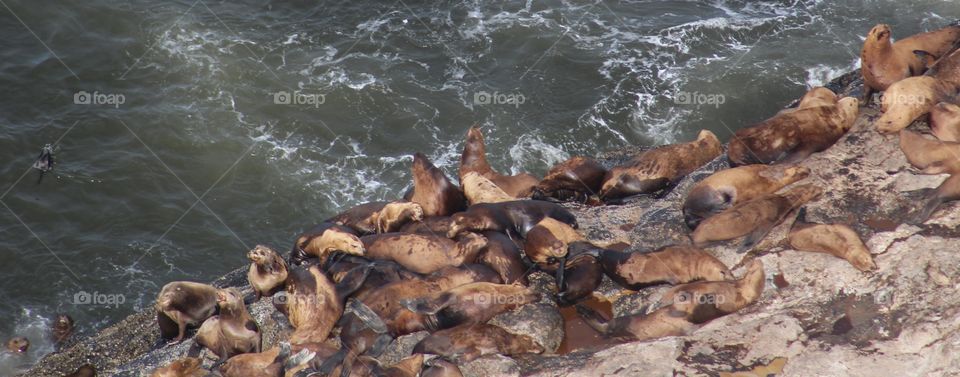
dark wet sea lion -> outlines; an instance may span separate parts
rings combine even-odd
[[[351,271],[335,285],[317,266],[294,268],[290,271],[286,286],[286,291],[284,297],[285,310],[291,325],[295,329],[288,339],[294,346],[309,343],[321,343],[325,341],[343,313],[345,300],[359,288],[369,274],[369,267],[365,266],[359,267]]]
[[[52,339],[57,347],[61,346],[67,342],[73,333],[75,325],[74,320],[68,314],[58,314],[58,315],[53,324],[51,331]]]
[[[600,250],[599,261],[608,277],[619,285],[632,290],[637,290],[647,287],[660,284],[678,284],[701,280],[714,281],[732,279],[733,275],[725,264],[704,250],[690,246],[668,246],[648,253],[634,252],[620,252],[612,250]]]
[[[599,248],[591,243],[583,241],[576,241],[569,244],[567,260],[562,273],[562,279],[557,279],[558,285],[557,301],[559,305],[564,306],[572,305],[590,296],[601,285],[604,274],[603,268],[591,251]]]
[[[614,200],[645,193],[653,193],[664,189],[690,173],[714,159],[722,153],[722,145],[715,135],[710,131],[702,130],[695,141],[663,146],[644,152],[622,165],[610,169],[605,176],[599,196],[606,201]]]
[[[441,358],[436,358],[425,362],[426,368],[424,368],[421,374],[421,377],[464,377],[457,365]]]
[[[461,179],[461,185],[468,202],[470,205],[482,203],[494,203],[517,200],[517,198],[508,194],[491,181],[485,177],[476,172],[467,172]]]
[[[570,201],[572,200],[585,202],[592,196],[598,196],[602,186],[607,170],[592,158],[577,156],[553,166],[544,179],[540,181],[532,191],[531,198],[542,200]]]
[[[960,106],[945,102],[939,102],[930,110],[929,124],[933,134],[941,141],[947,142],[951,141],[955,142],[960,141]]]
[[[943,56],[956,47],[956,43],[960,38],[960,25],[951,25],[938,30],[918,34],[892,42],[890,26],[883,24],[877,24],[867,34],[861,53],[861,70],[864,80],[864,98],[868,100],[872,92],[885,91],[891,85],[906,78],[923,74],[931,62],[926,56],[933,60]],[[926,54],[917,55],[915,51],[922,51]]]
[[[464,325],[437,331],[417,343],[412,352],[416,354],[432,354],[442,356],[459,364],[467,363],[485,355],[498,354],[513,356],[528,353],[541,353],[545,350],[532,338],[526,335],[515,335],[497,326],[482,323]]]
[[[921,170],[926,174],[931,174],[954,173],[960,171],[960,142],[953,142],[936,140],[927,138],[922,135],[910,130],[900,130],[899,140],[901,149],[910,164],[916,168]]]
[[[162,339],[172,339],[175,343],[183,340],[187,326],[198,326],[217,312],[217,289],[212,286],[200,283],[181,281],[167,283],[159,293],[156,305],[158,325],[159,325]]]
[[[95,367],[89,364],[86,364],[81,366],[73,372],[69,374],[63,377],[96,377],[96,371]],[[192,375],[187,377],[193,377]]]
[[[702,246],[714,241],[729,240],[744,236],[746,237],[739,251],[746,252],[758,243],[777,225],[785,219],[787,215],[806,203],[820,196],[823,192],[823,188],[810,184],[806,184],[792,188],[783,194],[768,194],[747,202],[739,204],[724,212],[713,216],[705,220],[697,227],[692,236],[695,245]]]
[[[813,153],[825,150],[831,146],[851,128],[859,112],[859,101],[849,96],[839,100],[835,106],[819,106],[804,108],[789,112],[782,112],[767,120],[735,132],[728,146],[728,158],[733,166],[754,164],[791,163],[799,162]]]
[[[202,367],[202,362],[199,358],[193,357],[184,357],[173,361],[168,364],[158,368],[149,376],[154,377],[204,377],[210,373]]]
[[[30,341],[25,337],[19,336],[9,339],[6,343],[6,348],[9,352],[16,353],[26,353],[30,346]]]
[[[219,314],[209,318],[202,324],[197,333],[196,338],[197,344],[209,349],[223,360],[242,353],[261,352],[261,335],[259,326],[250,315],[245,307],[241,293],[235,288],[217,290],[217,302],[219,309]]]
[[[475,172],[488,179],[510,196],[516,198],[528,196],[531,191],[538,181],[535,177],[527,173],[523,173],[512,176],[506,176],[493,171],[486,160],[486,156],[484,140],[480,129],[476,127],[471,127],[468,131],[463,151],[460,162],[459,177],[462,182],[466,174],[470,172]]]
[[[927,221],[934,212],[944,203],[960,199],[960,174],[954,174],[944,181],[935,189],[929,192],[920,203],[921,205],[918,211],[909,218],[908,222],[912,224],[921,224]]]
[[[380,201],[360,204],[324,221],[348,227],[356,231],[359,235],[363,235],[398,231],[400,227],[409,222],[419,221],[423,219],[423,210],[418,203],[401,201],[389,202]]]
[[[534,200],[520,200],[510,202],[475,204],[465,211],[453,215],[447,236],[451,238],[463,231],[483,232],[488,230],[502,232],[513,235],[523,236],[546,216],[558,220],[576,228],[577,224],[576,218],[571,212],[559,205],[549,202]]]
[[[758,259],[754,259],[748,267],[746,272],[740,279],[723,281],[702,281],[684,284],[673,287],[663,294],[661,302],[675,306],[679,303],[688,302],[695,305],[704,304],[711,304],[716,306],[718,316],[735,312],[757,301],[762,294],[765,283],[765,277],[763,263]],[[703,318],[701,320],[706,321],[713,318]]]
[[[755,164],[736,167],[719,171],[713,174],[694,185],[686,195],[683,205],[683,210],[685,222],[690,229],[694,229],[704,219],[721,212],[734,205],[754,199],[762,195],[773,193],[784,187],[807,177],[811,171],[807,168],[800,166],[788,166]]]
[[[300,265],[312,257],[318,258],[322,264],[328,256],[335,251],[339,251],[355,255],[363,255],[363,245],[356,233],[350,228],[332,223],[325,222],[315,226],[297,237],[290,254],[290,260],[293,265]]]
[[[466,207],[466,199],[461,189],[451,182],[445,174],[428,160],[426,156],[420,153],[415,153],[411,170],[413,177],[413,190],[408,193],[404,199],[418,204],[422,207],[423,217],[440,216],[448,216],[462,210]]]
[[[517,242],[501,232],[489,231],[485,231],[480,234],[487,238],[487,246],[483,249],[478,257],[476,262],[486,265],[498,273],[501,279],[504,284],[512,284],[518,282],[524,285],[528,285],[526,273],[528,269],[522,259],[523,252]]]
[[[790,246],[797,250],[824,253],[832,255],[846,260],[859,270],[864,271],[875,270],[877,267],[869,250],[855,231],[847,225],[839,224],[824,224],[808,223],[805,218],[806,208],[801,208],[798,212],[797,219],[792,226],[788,238]]]
[[[463,285],[439,292],[425,298],[400,300],[400,304],[412,311],[429,315],[428,329],[433,331],[465,324],[485,323],[498,314],[514,309],[539,299],[539,294],[532,289],[518,284],[509,285],[481,282]]]
[[[364,258],[345,254],[339,256],[335,256],[329,259],[323,268],[326,273],[335,283],[339,283],[346,277],[350,277],[350,272],[358,267],[365,266],[369,266],[369,274],[360,287],[354,292],[353,296],[358,296],[362,295],[366,292],[377,289],[389,283],[409,279],[419,279],[421,276],[406,269],[394,262],[381,260],[373,261]]]
[[[264,296],[268,297],[283,289],[283,285],[288,275],[287,265],[285,260],[275,251],[267,246],[261,245],[256,245],[253,249],[248,252],[247,257],[252,262],[248,270],[247,276],[248,280],[256,295],[257,299]]]
[[[442,236],[410,233],[388,233],[365,236],[361,238],[366,250],[365,254],[366,258],[394,261],[410,271],[422,274],[428,274],[448,266],[458,266],[465,263],[473,263],[480,251],[488,244],[486,238],[475,233],[466,232],[460,234],[455,241]]]

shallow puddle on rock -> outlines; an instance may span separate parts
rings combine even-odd
[[[559,308],[564,321],[564,337],[556,353],[561,355],[576,351],[586,349],[594,349],[603,348],[618,343],[610,339],[605,338],[586,323],[581,318],[573,306]],[[598,311],[606,318],[612,318],[612,303],[608,301],[593,296],[579,303]]]

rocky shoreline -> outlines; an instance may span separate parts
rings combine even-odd
[[[960,373],[960,360],[950,355],[960,352],[960,299],[956,278],[960,272],[959,206],[949,202],[922,226],[900,224],[914,208],[921,189],[935,188],[946,176],[915,175],[901,152],[895,135],[879,135],[870,123],[879,115],[875,104],[862,108],[853,128],[832,147],[801,162],[812,171],[806,182],[824,187],[824,196],[806,205],[808,219],[817,222],[848,224],[856,230],[870,249],[879,270],[863,274],[845,261],[825,254],[793,251],[783,241],[793,219],[781,223],[751,254],[738,254],[730,244],[707,248],[740,277],[747,262],[758,257],[765,266],[767,283],[760,301],[742,310],[707,323],[690,335],[616,345],[602,349],[576,351],[562,355],[555,354],[563,339],[563,319],[553,300],[544,300],[498,316],[492,322],[513,332],[531,335],[548,350],[544,355],[519,357],[486,356],[462,367],[465,376],[533,375],[537,376],[660,375],[766,375],[770,373],[787,376],[888,375],[943,375]],[[152,308],[133,315],[60,352],[46,356],[22,376],[62,376],[87,363],[96,366],[99,375],[146,376],[157,367],[186,354],[191,342],[163,347]],[[683,179],[678,186],[662,198],[638,197],[616,206],[566,205],[577,215],[583,235],[597,244],[627,244],[630,250],[649,250],[666,245],[690,243],[679,209],[685,192],[696,182],[728,165],[725,154]],[[616,316],[648,311],[666,288],[651,288],[638,292],[622,291],[606,279],[598,293],[610,299]],[[290,330],[286,319],[265,299],[250,306],[250,311],[262,328],[264,349],[271,347]],[[381,358],[388,363],[406,356],[425,332],[399,337]],[[859,72],[850,72],[827,85],[839,95],[859,96],[862,85]],[[219,287],[242,287],[249,293],[244,265],[212,283]],[[608,167],[628,158],[638,150],[627,148],[598,156]],[[544,292],[554,292],[552,277],[537,273],[531,277],[531,284]]]

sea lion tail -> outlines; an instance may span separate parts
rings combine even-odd
[[[574,305],[577,312],[588,325],[595,330],[603,334],[608,334],[609,324],[607,320],[603,318],[601,314],[589,307],[582,305]]]

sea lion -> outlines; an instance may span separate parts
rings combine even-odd
[[[450,239],[463,231],[479,232],[488,230],[502,232],[516,236],[524,237],[526,233],[544,218],[548,217],[558,220],[576,228],[577,224],[576,217],[568,210],[557,204],[543,201],[531,200],[520,200],[508,202],[479,204],[471,206],[465,211],[453,215],[447,235]]]
[[[339,251],[354,255],[363,255],[364,251],[362,242],[352,229],[324,221],[298,236],[291,251],[290,258],[291,263],[295,265],[303,264],[309,257],[317,257],[322,264],[328,256],[335,251]]]
[[[754,259],[748,267],[746,272],[740,279],[723,281],[703,281],[684,284],[673,287],[663,294],[661,302],[668,303],[666,307],[675,306],[677,302],[688,302],[694,305],[708,304],[713,305],[718,309],[717,317],[735,312],[757,301],[762,294],[764,288],[765,276],[762,262],[758,259]],[[700,318],[705,322],[714,318]]]
[[[890,85],[881,97],[881,115],[875,122],[877,130],[882,133],[890,133],[899,131],[907,127],[916,119],[930,111],[934,104],[951,99],[956,87],[932,76],[920,76],[905,79]]]
[[[488,244],[486,238],[476,233],[467,232],[459,234],[457,242],[441,236],[407,233],[389,233],[365,236],[361,238],[366,250],[365,256],[369,258],[393,261],[411,271],[422,274],[428,274],[448,266],[458,266],[465,263],[473,263],[480,251]]]
[[[915,224],[921,224],[928,220],[940,205],[947,202],[960,199],[960,174],[954,174],[944,181],[935,189],[926,194],[921,202],[920,209],[912,217],[908,219],[908,223]]]
[[[557,280],[557,303],[561,306],[570,306],[590,296],[599,287],[602,282],[604,274],[603,269],[595,256],[590,252],[599,248],[591,243],[584,241],[575,241],[568,244],[568,254],[562,271],[558,271],[561,277]]]
[[[719,171],[711,175],[694,185],[689,191],[684,200],[682,208],[686,225],[691,229],[695,229],[702,220],[719,213],[737,204],[748,201],[763,195],[773,193],[786,186],[803,179],[809,176],[810,170],[802,166],[791,166],[754,164],[736,167]]]
[[[464,377],[457,365],[441,358],[435,358],[424,363],[427,367],[422,370],[421,377]]]
[[[79,367],[73,372],[64,376],[65,377],[96,377],[96,371],[95,367],[89,364],[86,364]]]
[[[468,131],[463,151],[460,162],[459,177],[462,183],[467,173],[475,172],[488,179],[498,187],[504,191],[508,196],[516,198],[528,196],[533,187],[537,184],[538,180],[533,176],[527,173],[523,173],[511,176],[502,175],[494,171],[489,165],[486,159],[485,146],[483,136],[479,128],[475,127],[471,127]]]
[[[575,305],[576,310],[585,323],[605,337],[626,341],[641,341],[655,339],[670,336],[682,336],[692,333],[699,326],[687,319],[690,315],[687,303],[662,307],[648,314],[636,314],[619,317],[608,320],[598,312],[593,309],[583,305]]]
[[[378,359],[368,356],[362,356],[358,357],[357,362],[363,367],[357,368],[350,369],[349,377],[419,377],[422,368],[424,356],[421,354],[414,354],[403,359],[388,367],[384,367]]]
[[[587,202],[591,196],[597,196],[601,189],[607,170],[593,158],[577,156],[555,165],[551,169],[544,178],[534,188],[531,195],[531,199],[555,201],[574,201]]]
[[[444,173],[430,162],[426,156],[419,152],[414,154],[413,164],[411,169],[413,177],[413,189],[407,193],[404,199],[419,204],[422,209],[422,217],[441,216],[448,216],[462,210],[466,207],[466,199],[461,189],[452,183]]]
[[[389,283],[409,279],[420,279],[422,276],[406,269],[396,263],[391,261],[377,260],[371,261],[365,258],[344,254],[340,254],[328,259],[327,263],[322,266],[323,270],[332,281],[339,284],[344,278],[349,277],[352,271],[361,266],[367,266],[369,269],[369,274],[362,284],[353,294],[355,296],[360,296],[369,291],[377,289]]]
[[[429,315],[428,329],[434,331],[464,324],[484,323],[499,314],[538,300],[540,295],[533,289],[517,284],[509,285],[481,282],[462,285],[424,298],[400,300],[400,304],[411,311]]]
[[[523,285],[529,285],[526,274],[528,270],[522,259],[523,252],[518,244],[512,239],[503,233],[492,231],[485,231],[480,234],[487,238],[487,246],[482,250],[477,258],[476,262],[487,266],[496,271],[504,284],[511,284],[518,282]]]
[[[278,291],[283,290],[283,285],[288,275],[287,267],[286,263],[282,257],[272,249],[267,246],[261,245],[256,245],[253,249],[248,252],[247,257],[252,262],[248,270],[247,278],[256,295],[257,300],[264,296],[271,296]]]
[[[162,339],[171,339],[175,343],[183,340],[187,326],[194,326],[199,325],[217,312],[218,293],[215,287],[206,284],[183,281],[177,281],[166,284],[159,293],[156,305],[158,325],[159,325]]]
[[[925,137],[915,132],[906,129],[900,131],[899,139],[901,149],[910,164],[916,168],[921,170],[924,174],[931,174],[954,173],[960,171],[960,142],[948,142],[925,138]]]
[[[663,146],[641,153],[623,165],[614,167],[608,171],[604,178],[600,193],[600,198],[607,201],[625,198],[634,195],[659,191],[666,188],[693,171],[711,161],[722,153],[722,146],[716,135],[707,130],[701,130],[696,140],[691,142]]]
[[[792,188],[783,194],[768,194],[747,202],[739,204],[722,213],[713,216],[703,221],[694,231],[692,237],[694,244],[698,246],[703,246],[710,242],[734,239],[742,236],[746,236],[738,252],[746,252],[762,240],[773,228],[785,219],[787,215],[806,203],[820,196],[823,192],[823,188],[810,184],[806,184]]]
[[[462,177],[461,182],[462,187],[467,200],[470,205],[482,203],[493,203],[517,200],[517,198],[509,195],[506,193],[490,180],[476,172],[471,171],[467,173]]]
[[[616,283],[630,290],[639,290],[647,287],[666,283],[673,285],[701,280],[712,281],[728,280],[734,277],[727,266],[706,251],[692,246],[668,246],[649,252],[620,252],[612,250],[600,249],[597,257],[607,276]]]
[[[363,235],[398,231],[407,222],[423,220],[423,209],[419,204],[405,201],[381,202],[362,203],[324,221],[348,227],[356,231],[359,235]]]
[[[868,33],[861,52],[861,70],[864,80],[864,100],[870,99],[872,92],[885,91],[893,84],[908,77],[922,75],[932,62],[952,50],[960,38],[960,25],[951,25],[941,29],[929,32],[916,34],[912,36],[891,42],[891,28],[885,24],[877,24]],[[918,57],[917,51],[925,52]]]
[[[482,356],[493,354],[500,354],[508,356],[514,356],[529,353],[541,354],[545,349],[532,338],[526,335],[516,335],[509,332],[500,327],[483,323],[464,325],[437,331],[418,342],[413,349],[414,354],[432,354],[442,356],[459,364],[463,364],[474,360]]]
[[[825,150],[831,146],[851,128],[859,112],[857,98],[846,97],[839,100],[835,106],[817,106],[804,108],[789,112],[782,112],[762,122],[736,131],[728,146],[728,157],[732,167],[751,164],[796,163],[804,159],[813,153]]]
[[[183,358],[177,359],[164,366],[158,368],[149,376],[154,377],[205,377],[210,373],[202,367],[202,361],[196,357],[185,357]]]
[[[939,102],[931,109],[929,119],[929,124],[933,134],[941,141],[951,141],[955,142],[960,141],[960,106],[945,102]]]
[[[542,268],[548,268],[555,271],[557,286],[562,289],[564,285],[564,275],[566,259],[568,254],[568,245],[572,242],[583,241],[584,237],[577,233],[573,227],[565,223],[549,217],[545,217],[529,230],[525,236],[523,251],[530,261]]]
[[[226,377],[284,377],[290,371],[306,363],[315,357],[328,357],[336,351],[331,347],[323,344],[311,344],[307,347],[300,347],[295,354],[289,342],[280,342],[279,345],[260,353],[246,353],[232,357],[220,366],[220,372]]]
[[[223,360],[242,353],[261,352],[261,333],[258,325],[248,312],[244,304],[242,294],[235,288],[217,290],[217,302],[220,313],[205,320],[197,332],[196,339],[197,344],[207,348]]]
[[[53,324],[51,331],[52,339],[57,347],[61,346],[67,342],[73,333],[74,327],[74,320],[68,314],[58,314]]]
[[[20,336],[9,339],[6,344],[6,348],[9,352],[16,353],[25,353],[28,351],[30,344],[29,340],[25,337]]]
[[[421,221],[408,223],[400,228],[399,232],[406,233],[413,233],[444,236],[448,234],[452,219],[450,216],[436,216],[432,217],[427,217]]]
[[[290,323],[294,330],[288,339],[293,345],[300,345],[310,343],[321,343],[325,341],[343,312],[345,300],[359,288],[369,274],[370,268],[366,266],[356,268],[343,277],[339,283],[335,284],[316,266],[295,268],[290,271],[287,281],[284,299],[285,310]]]
[[[839,224],[818,224],[805,222],[806,208],[801,208],[798,212],[797,219],[792,226],[788,236],[789,245],[797,250],[824,253],[832,255],[846,260],[857,269],[864,272],[876,269],[877,267],[873,260],[869,250],[855,231],[847,225]]]

